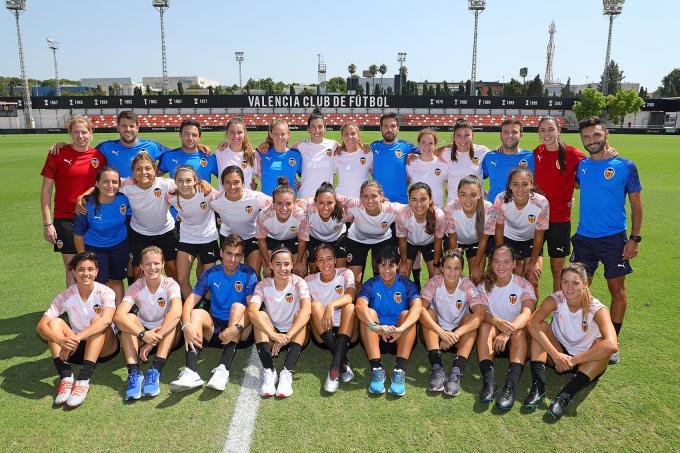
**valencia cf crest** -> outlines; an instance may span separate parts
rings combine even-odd
[[[288,162],[290,166],[295,166],[296,164],[296,160],[294,158],[290,158],[289,157]]]
[[[472,162],[474,166],[478,166],[479,164],[479,159],[477,157],[473,157],[472,160]]]
[[[336,285],[335,288],[335,292],[339,295],[343,295],[344,293],[344,288],[340,285]]]
[[[534,224],[536,220],[536,216],[532,214],[529,214],[527,220],[528,218],[529,223]]]
[[[99,159],[95,157],[94,156],[91,160],[91,164],[94,169],[98,168],[100,163]]]
[[[365,157],[361,157],[359,160],[359,161],[362,166],[366,165],[367,160],[366,159]]]
[[[462,309],[463,303],[461,299],[457,299],[455,304],[456,308],[456,310],[460,311]]]
[[[234,288],[237,292],[241,292],[243,288],[243,284],[241,281],[237,280],[234,284]]]
[[[291,303],[293,303],[294,299],[294,297],[292,293],[287,293],[286,292],[285,297],[286,302]]]
[[[397,150],[395,151],[395,155],[397,158],[401,158],[403,156],[403,152],[401,150]]]
[[[64,245],[62,240],[57,240],[56,243],[58,249],[59,249],[63,248],[63,244]]]
[[[153,193],[156,198],[160,198],[161,196],[161,189],[159,188],[155,188],[153,191]]]
[[[512,305],[516,304],[517,300],[517,295],[513,293],[509,295],[509,301]]]
[[[253,210],[253,207],[249,205],[245,207],[245,211],[248,215],[252,214]]]
[[[353,257],[354,256],[350,253],[347,254],[347,259],[346,259],[348,263],[352,261]]]
[[[241,163],[241,168],[245,170],[247,167],[247,162],[244,160],[242,160]]]
[[[201,202],[200,205],[201,209],[206,210],[208,208],[208,204],[204,201],[205,202]]]
[[[581,328],[584,333],[588,331],[588,323],[586,321],[582,321],[581,326]]]
[[[440,175],[441,177],[441,169],[437,168],[434,171],[435,176],[439,177]]]
[[[327,149],[326,152],[327,157],[332,157],[332,151],[331,149]]]
[[[99,304],[95,304],[93,307],[94,312],[98,315],[101,316],[101,315],[103,311],[103,307]]]
[[[384,229],[382,230],[386,230],[389,226],[388,222],[381,222],[381,227]]]
[[[206,167],[208,163],[207,159],[203,158],[200,159],[200,164],[202,167]]]
[[[146,148],[142,147],[144,148],[140,148],[139,152],[141,153],[143,152],[147,152]]]
[[[158,297],[157,300],[157,302],[160,308],[164,308],[166,304],[166,300],[162,297]]]
[[[293,226],[289,227],[289,231],[292,233],[297,233],[298,229],[296,228],[298,227]]]
[[[528,166],[528,161],[525,159],[523,159],[519,161],[519,165],[517,165],[521,168],[527,168]]]
[[[336,225],[333,227],[333,231],[337,232],[338,231],[341,229],[341,225]]]
[[[125,215],[127,211],[127,206],[123,204],[119,206],[119,212],[123,215]]]
[[[607,181],[608,180],[612,179],[615,174],[615,171],[613,167],[609,167],[605,169],[604,173],[604,177]]]
[[[398,291],[394,293],[393,298],[396,303],[400,304],[402,301],[402,294]]]

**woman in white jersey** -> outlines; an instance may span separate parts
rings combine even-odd
[[[335,141],[324,137],[325,131],[325,120],[320,110],[316,108],[309,117],[307,123],[310,139],[298,143],[293,146],[299,150],[302,156],[302,162],[301,185],[298,192],[298,196],[302,198],[310,197],[314,196],[316,191],[323,182],[328,181],[333,181],[334,159],[333,155],[338,145]]]
[[[307,327],[310,316],[310,295],[308,286],[304,279],[292,273],[293,267],[293,255],[287,248],[281,248],[273,252],[269,260],[273,276],[258,283],[248,305],[248,315],[254,327],[254,335],[257,349],[263,368],[263,381],[260,393],[262,397],[276,396],[282,398],[288,397],[293,394],[292,385],[294,367],[302,350],[309,341]],[[276,385],[277,373],[273,363],[273,359],[283,350],[287,350],[284,366],[278,378],[278,386]]]
[[[284,177],[278,177],[279,185],[272,191],[272,205],[264,209],[257,217],[256,226],[256,235],[265,271],[270,268],[269,256],[275,250],[282,248],[290,250],[294,258],[294,265],[293,272],[302,277],[306,276],[306,246],[309,241],[309,230],[307,217],[303,208],[296,204],[295,192],[288,184],[288,180]]]
[[[432,199],[437,207],[444,209],[444,186],[446,182],[447,174],[447,163],[434,154],[438,138],[436,132],[431,129],[424,129],[419,132],[417,140],[420,151],[419,155],[414,154],[414,158],[409,160],[406,169],[410,185],[421,182],[425,183],[430,187],[432,194]]]
[[[549,201],[536,190],[533,184],[533,175],[530,170],[518,167],[510,171],[506,190],[498,195],[494,201],[497,216],[496,221],[495,241],[496,245],[507,244],[513,249],[517,258],[514,273],[523,276],[531,282],[537,294],[542,265],[542,248],[545,232],[549,226]]]
[[[477,285],[481,280],[486,261],[486,257],[490,255],[494,245],[494,238],[496,222],[496,211],[493,204],[484,199],[483,195],[481,179],[473,175],[463,176],[458,185],[457,196],[448,202],[444,210],[445,216],[448,222],[448,249],[462,248],[468,261],[470,279]]]
[[[337,267],[345,267],[347,260],[347,228],[346,223],[352,219],[343,206],[337,199],[335,192],[331,183],[326,181],[322,183],[316,191],[313,199],[309,198],[301,201],[305,208],[309,226],[309,242],[307,246],[307,262],[311,274],[318,271],[316,264],[315,253],[317,247],[323,244],[330,244],[334,249],[334,255]]]
[[[339,385],[338,378],[343,382],[350,382],[354,376],[346,355],[347,351],[358,343],[358,332],[353,302],[356,296],[356,291],[353,273],[348,269],[336,266],[335,247],[328,243],[321,243],[314,251],[316,266],[320,272],[308,275],[305,279],[309,287],[311,296],[311,339],[317,346],[330,352],[332,360],[329,372],[324,385],[325,391],[332,393],[336,392]]]
[[[219,257],[218,231],[217,231],[214,212],[211,208],[209,203],[212,197],[208,194],[198,191],[199,176],[193,166],[181,165],[175,171],[174,180],[177,188],[166,195],[167,202],[177,210],[178,215],[181,219],[181,225],[177,247],[177,275],[183,298],[188,297],[191,291],[190,275],[195,259],[199,257],[199,274],[213,266]]]
[[[98,268],[96,253],[87,251],[75,255],[69,263],[69,269],[74,275],[76,283],[56,296],[49,308],[42,316],[36,328],[37,333],[48,343],[53,362],[60,377],[57,393],[54,404],[75,407],[81,404],[85,399],[89,389],[89,382],[96,363],[110,360],[118,353],[119,344],[111,325],[115,311],[115,294],[112,289],[95,281]],[[82,364],[79,374],[75,378],[71,368],[71,363]],[[64,313],[68,314],[68,323],[59,317]]]
[[[244,174],[241,167],[232,165],[225,168],[221,174],[221,183],[224,191],[211,194],[210,206],[222,219],[219,232],[221,242],[232,233],[238,236],[244,241],[244,262],[255,270],[256,274],[260,275],[262,260],[256,235],[256,219],[261,210],[271,205],[272,201],[271,197],[260,192],[244,188]]]
[[[464,177],[470,175],[476,175],[482,181],[483,177],[482,162],[484,157],[489,151],[488,147],[473,143],[474,135],[472,124],[464,119],[457,119],[454,125],[453,132],[453,142],[451,146],[441,149],[439,156],[447,163],[447,204],[456,198],[459,181]]]
[[[257,183],[254,179],[259,174],[259,156],[253,147],[249,139],[243,118],[238,117],[234,117],[227,122],[226,133],[228,141],[220,146],[215,154],[217,159],[218,169],[220,176],[226,168],[232,165],[238,166],[242,169],[244,176],[244,186],[256,191]],[[223,189],[221,180],[219,190]]]
[[[396,234],[399,243],[400,261],[399,273],[407,277],[411,274],[417,254],[421,253],[426,263],[428,270],[428,275],[433,276],[440,272],[439,266],[442,253],[442,240],[448,228],[445,216],[442,210],[434,205],[430,186],[423,182],[418,182],[410,186],[408,192],[409,204],[401,209],[396,218]]]
[[[505,384],[501,392],[496,398],[496,406],[499,410],[508,411],[514,403],[518,384],[528,352],[529,336],[526,325],[535,307],[536,299],[532,285],[522,277],[512,273],[514,262],[512,249],[505,244],[495,248],[491,257],[491,263],[478,287],[479,292],[487,299],[487,307],[484,321],[478,330],[477,341],[477,351],[483,383],[479,398],[480,402],[486,404],[493,400],[496,392],[496,381],[493,360],[495,356],[507,350],[510,364]]]
[[[160,393],[160,374],[172,349],[180,346],[181,331],[178,327],[182,308],[182,301],[180,287],[176,281],[163,275],[163,253],[157,246],[151,246],[144,249],[141,254],[142,276],[128,288],[122,302],[117,309],[114,320],[121,332],[120,337],[128,373],[127,386],[125,400],[137,400],[143,395],[153,397]],[[139,366],[139,360],[146,362],[155,350],[153,361],[144,376]],[[137,310],[132,312],[135,306]]]
[[[361,287],[364,270],[369,250],[374,257],[380,249],[387,245],[396,246],[391,227],[396,220],[397,214],[405,205],[388,201],[384,196],[382,188],[376,180],[368,180],[361,185],[360,198],[346,198],[338,195],[339,201],[344,205],[346,210],[353,218],[352,224],[348,230],[348,250],[347,263],[354,276],[358,292]],[[373,259],[373,274],[378,275],[376,259]]]
[[[348,197],[359,198],[361,185],[368,180],[372,170],[373,162],[373,155],[369,148],[361,142],[361,138],[359,126],[355,123],[347,123],[341,127],[342,144],[338,147],[339,152],[334,157],[334,170],[337,175],[337,185],[336,190],[337,194]]]
[[[549,407],[548,413],[556,418],[560,417],[576,394],[604,373],[609,363],[609,357],[618,350],[617,336],[608,309],[597,299],[592,296],[589,290],[586,269],[581,263],[573,263],[562,269],[560,278],[561,282],[561,289],[547,297],[532,316],[528,326],[532,338],[531,345],[531,359],[532,385],[529,395],[524,403],[525,407],[535,409],[545,396],[545,364],[553,366],[558,373],[574,372],[573,377],[562,389]],[[549,325],[545,320],[552,314],[552,321]]]

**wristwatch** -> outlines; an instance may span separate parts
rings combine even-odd
[[[642,237],[639,235],[635,235],[631,234],[629,238],[631,240],[635,241],[636,243],[640,243],[642,241]]]
[[[242,333],[244,329],[244,327],[240,324],[236,323],[238,324],[235,324],[234,326],[240,334],[241,333]]]
[[[137,335],[139,339],[139,340],[143,340],[143,339],[145,335],[145,330],[143,330]]]

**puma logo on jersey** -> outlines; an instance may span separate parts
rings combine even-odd
[[[95,157],[91,159],[91,164],[93,168],[98,168],[99,164],[100,163],[98,158]]]
[[[162,297],[159,297],[157,300],[159,307],[164,308],[166,304],[166,300]]]
[[[234,284],[234,288],[237,292],[241,292],[243,288],[243,284],[241,281],[237,280]]]
[[[208,251],[208,255],[212,256],[216,256],[215,255],[213,251]]]
[[[285,301],[289,303],[293,303],[294,299],[294,297],[292,293],[286,293],[284,297],[285,297]]]
[[[98,215],[100,216],[93,215],[93,219],[101,221],[103,221],[103,214]]]
[[[213,284],[219,291],[220,285],[220,284],[216,282],[214,282]]]
[[[269,156],[263,156],[266,158],[264,159],[271,160],[271,157]]]
[[[398,291],[394,293],[393,298],[395,302],[399,304],[400,303],[402,302],[402,294]]]
[[[586,174],[587,170],[587,168],[582,168],[581,170],[584,175]]]
[[[118,158],[119,155],[119,152],[121,151],[115,150],[110,151],[113,153],[111,154],[115,154]]]
[[[564,247],[556,247],[556,249],[557,251],[564,252]]]
[[[516,304],[517,300],[517,295],[513,293],[509,295],[509,301],[512,305]]]
[[[625,268],[625,265],[623,264],[618,264],[617,267]]]
[[[609,167],[604,170],[604,177],[606,180],[610,180],[615,175],[615,171],[613,167]]]
[[[536,155],[536,157],[540,163],[541,158],[542,160],[542,155],[538,154],[540,155]]]
[[[490,161],[490,165],[494,166],[495,168],[497,165],[497,161]]]
[[[343,295],[344,291],[344,288],[340,285],[336,285],[335,288],[335,292],[339,295]]]
[[[62,160],[65,162],[70,166],[72,165],[72,158],[71,160],[65,159]]]
[[[173,163],[178,164],[178,162],[179,164],[178,159],[171,159]]]

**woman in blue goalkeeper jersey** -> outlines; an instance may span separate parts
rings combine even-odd
[[[87,250],[94,252],[97,256],[99,264],[99,270],[96,281],[108,285],[116,293],[116,305],[122,300],[124,291],[123,280],[127,275],[128,257],[129,253],[128,249],[126,220],[129,207],[129,202],[127,197],[119,192],[120,182],[119,172],[113,168],[106,166],[97,174],[94,192],[87,199],[86,203],[87,215],[76,213],[74,220],[74,240],[77,252],[81,253]]]
[[[287,178],[289,184],[292,188],[296,187],[296,176],[301,174],[301,166],[302,156],[299,150],[288,147],[288,142],[290,138],[290,131],[286,122],[280,119],[274,119],[269,126],[266,144],[269,148],[266,154],[259,151],[261,164],[260,171],[261,187],[261,191],[266,194],[271,194],[278,184],[278,178],[282,176]]]

